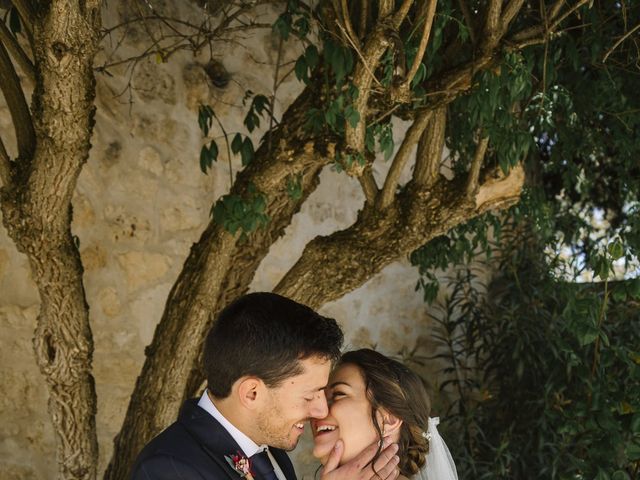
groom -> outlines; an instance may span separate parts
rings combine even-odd
[[[270,293],[252,293],[242,297],[223,309],[204,342],[204,365],[209,386],[201,398],[186,402],[177,421],[150,442],[139,455],[132,473],[132,480],[237,480],[245,477],[250,464],[251,476],[256,480],[296,480],[294,468],[286,453],[295,448],[308,420],[326,417],[328,409],[324,393],[332,363],[339,357],[343,335],[335,320],[321,316],[310,308],[278,295]],[[368,464],[379,447],[373,445],[354,460],[337,467],[344,447],[339,440],[321,475],[321,480],[366,480],[376,478],[391,480],[398,476],[396,445],[387,446],[373,466]]]

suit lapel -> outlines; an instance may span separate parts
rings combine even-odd
[[[239,453],[244,454],[241,449],[230,434],[221,426],[219,422],[206,411],[197,405],[198,399],[193,399],[186,402],[179,416],[179,421],[196,440],[203,450],[225,473],[229,479],[236,480],[241,478],[238,472],[235,471],[224,457]]]
[[[212,460],[225,472],[229,479],[237,480],[241,477],[228,463],[224,457],[239,453],[246,455],[226,429],[212,416],[206,411],[197,405],[198,399],[187,400],[184,405],[178,420],[196,440],[197,442]],[[287,480],[296,480],[295,470],[286,452],[276,448],[269,448]]]

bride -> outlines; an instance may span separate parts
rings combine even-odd
[[[343,453],[339,464],[348,462],[374,442],[381,444],[384,439],[398,444],[400,479],[425,480],[457,480],[456,468],[449,452],[437,430],[438,418],[429,418],[430,399],[419,377],[402,364],[370,349],[362,349],[345,353],[331,376],[326,390],[329,412],[327,418],[311,421],[314,440],[313,454],[329,470],[328,462],[335,461],[331,455],[339,439],[342,443]],[[383,448],[379,446],[374,462]]]

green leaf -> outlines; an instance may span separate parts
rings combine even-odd
[[[201,149],[200,156],[200,168],[203,173],[207,174],[207,170],[211,167],[212,163],[210,159],[209,151],[206,145],[203,145]]]
[[[626,446],[625,451],[625,453],[630,460],[632,461],[636,461],[640,460],[640,445],[636,442],[631,442]]]
[[[313,45],[311,45],[306,48],[305,53],[306,62],[309,68],[312,70],[319,64],[319,54],[318,49]]]
[[[208,135],[211,125],[213,115],[213,111],[210,106],[206,105],[200,105],[198,112],[198,122],[199,126],[205,137]]]
[[[304,82],[305,84],[308,83],[307,69],[307,65],[306,60],[304,55],[301,55],[296,62],[294,70],[295,70],[295,74],[297,79]]]
[[[232,141],[231,146],[232,152],[235,154],[239,153],[242,149],[243,143],[242,137],[240,133],[236,133]]]
[[[269,101],[267,97],[263,95],[256,95],[253,100],[252,106],[255,111],[258,115],[262,115],[264,111],[268,111]]]
[[[250,138],[246,136],[241,148],[241,161],[243,166],[248,165],[253,160],[254,156],[254,151],[253,144]]]
[[[292,19],[291,15],[287,12],[286,12],[281,15],[277,19],[273,26],[273,30],[281,36],[284,41],[288,39],[292,29]]]
[[[608,250],[613,260],[617,260],[624,256],[624,248],[622,244],[619,240],[616,240],[616,241],[608,245]]]
[[[629,475],[625,472],[621,470],[617,470],[619,471],[614,472],[611,477],[611,480],[630,480],[630,479]]]

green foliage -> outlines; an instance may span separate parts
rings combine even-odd
[[[200,168],[203,173],[207,174],[207,170],[211,168],[213,162],[217,161],[218,151],[218,147],[215,140],[211,140],[209,146],[203,145],[201,149],[200,158]]]
[[[436,270],[445,270],[452,265],[468,264],[480,254],[483,254],[490,259],[497,244],[500,240],[500,236],[503,227],[501,218],[489,213],[466,222],[446,235],[439,236],[410,254],[410,262],[418,268],[420,276],[415,290],[422,289],[425,301],[431,303],[436,299],[440,286],[438,278],[435,274]]]
[[[283,40],[288,40],[291,34],[299,38],[303,39],[309,34],[311,24],[310,9],[303,1],[289,0],[286,5],[285,12],[280,15],[274,23],[272,27],[273,31],[279,34]]]
[[[205,137],[208,136],[212,123],[214,116],[214,112],[212,108],[208,105],[200,105],[198,113],[198,122],[200,129]]]
[[[247,91],[243,100],[243,105],[246,105],[247,99],[253,96],[253,98],[250,105],[244,120],[244,123],[250,133],[260,126],[260,118],[266,114],[270,117],[271,116],[270,105],[269,101],[265,95],[254,95],[252,91]]]
[[[595,284],[566,283],[551,276],[537,239],[521,231],[509,234],[509,246],[495,264],[497,273],[486,291],[470,269],[461,269],[449,285],[451,293],[435,311],[436,339],[441,345],[436,356],[445,364],[441,390],[453,393],[456,398],[446,413],[443,431],[457,464],[460,478],[495,479],[554,479],[637,478],[640,473],[640,302],[640,280]]]
[[[246,135],[243,140],[241,133],[236,133],[233,138],[231,145],[231,149],[234,154],[240,154],[242,166],[246,166],[253,160],[254,154],[254,148],[251,139]]]
[[[266,198],[251,184],[246,194],[242,196],[231,194],[224,195],[217,201],[212,209],[212,215],[216,223],[223,226],[225,230],[235,235],[240,230],[242,239],[247,239],[249,234],[253,232],[258,228],[266,225],[269,219],[266,213]]]

